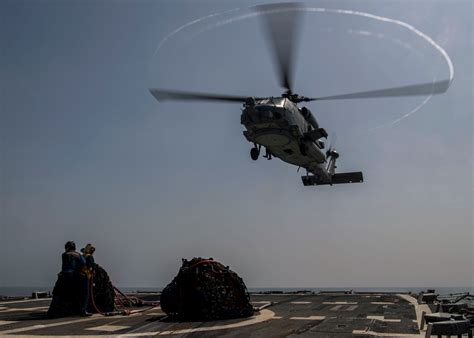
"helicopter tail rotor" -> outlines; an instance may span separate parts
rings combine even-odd
[[[331,134],[327,151],[326,152],[326,158],[328,158],[328,159],[335,156],[336,158],[340,155],[336,152],[335,147],[337,140],[337,134],[335,133],[331,133]]]
[[[326,158],[329,162],[327,167],[327,171],[329,172],[331,176],[335,176],[336,162],[337,158],[339,157],[339,153],[335,150],[335,145],[337,140],[337,136],[334,132],[331,135],[331,140],[330,140],[328,149],[326,152]]]

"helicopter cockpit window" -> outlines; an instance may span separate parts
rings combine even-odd
[[[259,105],[254,108],[259,112],[272,111],[272,106],[268,105]]]
[[[255,107],[260,117],[266,119],[271,119],[273,118],[272,109],[273,107],[269,105],[260,105]]]

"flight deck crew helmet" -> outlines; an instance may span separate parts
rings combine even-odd
[[[81,249],[81,252],[85,254],[88,254],[92,255],[95,251],[95,247],[91,244],[90,243],[86,245],[85,248]]]
[[[71,251],[76,250],[76,245],[74,241],[69,241],[67,242],[66,242],[65,246],[65,250],[67,251]]]

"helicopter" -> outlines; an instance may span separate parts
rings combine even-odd
[[[151,88],[150,92],[158,101],[171,100],[198,100],[242,103],[241,123],[246,129],[242,134],[253,146],[250,151],[251,160],[258,160],[263,147],[267,159],[278,158],[285,162],[306,169],[306,175],[302,176],[303,186],[343,184],[348,183],[360,183],[364,181],[362,172],[354,172],[336,173],[336,160],[340,157],[333,144],[326,147],[324,140],[328,139],[328,132],[320,127],[315,115],[305,106],[300,107],[299,103],[306,102],[328,100],[413,96],[438,94],[446,91],[450,84],[448,80],[345,94],[320,97],[306,97],[293,92],[292,82],[295,41],[298,36],[298,28],[301,22],[300,14],[304,12],[304,6],[300,3],[280,3],[255,6],[256,13],[262,18],[262,25],[272,49],[280,84],[286,91],[279,96],[273,97],[257,97],[216,94]]]

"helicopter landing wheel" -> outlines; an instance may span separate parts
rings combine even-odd
[[[260,152],[258,148],[254,147],[255,148],[251,148],[250,153],[250,157],[251,155],[252,160],[256,161],[258,159]]]

